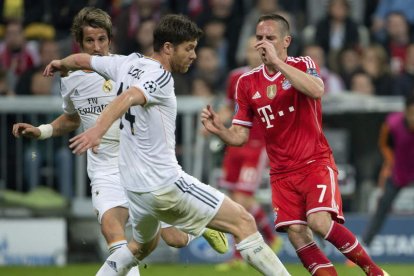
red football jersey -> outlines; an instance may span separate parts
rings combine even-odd
[[[235,69],[231,71],[228,77],[226,91],[227,100],[229,106],[234,106],[235,102],[235,94],[236,90],[237,82],[240,76],[241,76],[250,70],[249,67],[246,66]],[[258,123],[254,121],[258,120],[255,118],[252,126],[250,130],[249,141],[248,139],[247,145],[254,144],[253,146],[257,147],[262,146],[264,147],[265,142],[263,134]]]
[[[271,174],[282,174],[303,168],[308,164],[315,162],[319,164],[328,164],[334,167],[331,154],[332,152],[322,130],[322,117],[321,100],[309,97],[295,89],[290,82],[279,72],[273,75],[269,74],[264,65],[262,65],[242,75],[239,79],[236,89],[236,112],[232,122],[234,124],[251,127],[255,117],[263,129],[266,142],[266,147],[270,162]],[[287,57],[286,63],[309,74],[319,77],[319,68],[310,57]]]

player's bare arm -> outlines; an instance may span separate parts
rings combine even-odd
[[[138,87],[131,87],[117,97],[106,107],[98,118],[94,126],[69,140],[70,144],[69,146],[74,154],[82,154],[90,148],[94,148],[94,152],[97,153],[97,147],[100,143],[100,140],[114,122],[122,116],[131,106],[138,105],[145,105],[146,99],[143,92]]]
[[[53,135],[51,136],[61,136],[69,133],[75,130],[80,126],[81,122],[80,116],[76,113],[72,114],[69,114],[63,113],[50,124],[53,126]]]
[[[49,63],[46,67],[43,73],[43,76],[53,76],[57,72],[61,72],[62,75],[66,75],[70,71],[80,70],[81,69],[92,70],[91,65],[91,55],[84,53],[77,53],[79,54],[74,54],[60,60],[54,60]]]
[[[216,135],[225,143],[231,146],[241,146],[247,142],[249,135],[249,128],[244,127],[237,125],[233,125],[229,128],[225,127],[219,115],[212,109],[210,105],[203,109],[201,115],[201,119],[202,123],[207,130],[212,133]]]
[[[52,136],[60,136],[68,133],[77,129],[80,125],[80,117],[76,112],[75,114],[63,114],[57,118],[51,123],[52,129]],[[41,135],[41,130],[37,127],[30,124],[24,123],[17,123],[13,125],[12,134],[17,138],[23,137],[33,139],[38,139]]]
[[[273,65],[276,70],[281,72],[291,83],[295,88],[310,97],[317,99],[322,97],[324,93],[324,86],[323,81],[319,78],[306,73],[291,66],[278,57],[276,50],[270,42],[265,40],[261,40],[256,44],[256,48],[269,62],[269,63]]]

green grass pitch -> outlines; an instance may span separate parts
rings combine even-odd
[[[150,264],[145,267],[140,267],[140,272],[141,276],[195,276],[250,276],[261,275],[253,269],[241,270],[236,270],[225,272],[216,272],[213,265],[177,264]],[[101,264],[92,264],[72,265],[73,264],[63,267],[0,267],[0,275],[9,276],[80,276],[95,275]],[[414,263],[412,264],[379,264],[392,276],[410,276],[414,275]],[[339,276],[364,276],[365,274],[357,267],[347,267],[341,264],[334,265],[337,269]],[[292,276],[310,276],[300,264],[286,264],[287,268]]]

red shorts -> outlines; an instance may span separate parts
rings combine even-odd
[[[307,217],[309,214],[321,211],[326,211],[330,213],[333,219],[340,223],[344,223],[344,218],[342,210],[342,202],[337,177],[337,171],[328,166],[316,165],[305,171],[290,174],[290,175],[280,179],[273,176],[271,180],[272,196],[272,202],[275,214],[275,225],[276,231],[283,232],[284,227],[295,224],[302,224],[307,225]]]
[[[242,192],[252,196],[259,187],[262,177],[263,171],[268,163],[267,155],[264,147],[251,147],[246,146],[242,147],[228,147],[224,156],[223,163],[223,176],[219,183],[220,187],[233,191]]]

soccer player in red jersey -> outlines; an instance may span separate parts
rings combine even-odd
[[[241,146],[248,140],[250,127],[256,117],[264,132],[266,147],[270,162],[271,172],[272,202],[276,216],[275,225],[277,231],[287,232],[289,238],[305,268],[313,275],[337,275],[335,268],[314,241],[312,231],[331,243],[350,260],[360,266],[367,275],[389,275],[375,264],[353,234],[345,227],[341,225],[344,221],[341,198],[337,178],[337,170],[330,147],[322,131],[322,121],[321,98],[324,92],[324,85],[319,75],[319,68],[310,57],[288,57],[287,50],[291,41],[288,22],[276,13],[260,16],[256,28],[256,48],[261,56],[263,64],[240,77],[236,89],[236,111],[230,128],[226,128],[217,114],[208,106],[201,112],[201,120],[207,130],[216,135],[228,145]]]

